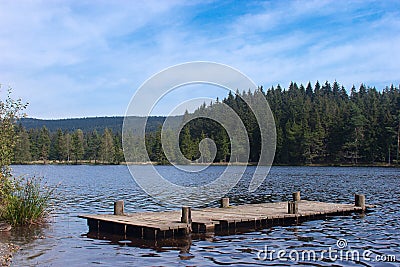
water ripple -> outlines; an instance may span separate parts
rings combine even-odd
[[[131,178],[128,169],[124,166],[14,166],[14,173],[44,176],[48,183],[56,185],[60,183],[54,203],[54,212],[47,226],[28,230],[14,229],[10,235],[1,235],[0,239],[8,240],[21,245],[22,249],[16,255],[13,261],[14,266],[34,266],[38,265],[71,266],[90,265],[113,266],[117,265],[168,266],[185,265],[198,266],[268,266],[272,265],[283,266],[290,264],[301,266],[353,266],[361,264],[365,266],[398,266],[400,258],[400,220],[400,181],[400,169],[387,168],[290,167],[273,167],[268,177],[256,192],[250,193],[247,190],[254,167],[247,168],[244,178],[228,194],[233,204],[285,201],[291,198],[291,192],[300,191],[303,199],[347,203],[353,203],[355,192],[366,194],[368,203],[377,205],[376,211],[363,215],[329,217],[324,220],[311,221],[295,226],[278,226],[255,232],[228,236],[202,236],[189,240],[154,243],[120,239],[114,240],[106,240],[93,239],[85,235],[88,229],[85,221],[76,217],[80,213],[112,213],[114,200],[124,199],[126,212],[174,210],[180,207],[161,205],[144,193]],[[336,247],[336,243],[339,238],[346,239],[349,249],[360,250],[371,250],[372,256],[395,255],[398,261],[394,263],[382,263],[367,261],[332,260],[325,256],[319,261],[300,261],[291,262],[274,259],[262,260],[258,259],[257,253],[266,248],[278,250],[314,251],[318,252]],[[196,185],[208,183],[217,177],[226,169],[222,166],[213,166],[208,168],[201,174],[192,175],[177,170],[170,166],[156,166],[156,168],[172,182],[183,185]],[[218,201],[208,206],[219,206]]]

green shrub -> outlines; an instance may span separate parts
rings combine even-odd
[[[42,222],[43,220],[48,214],[50,207],[51,196],[52,196],[55,188],[51,188],[42,183],[42,179],[37,177],[27,178],[28,179],[23,178],[18,180],[14,180],[12,189],[10,193],[4,196],[1,211],[1,216],[2,220],[6,221],[13,225],[28,225]]]
[[[43,220],[47,214],[50,203],[50,198],[54,190],[43,185],[41,179],[34,177],[27,179],[14,179],[11,172],[10,164],[14,157],[14,150],[19,137],[16,135],[15,127],[17,120],[25,115],[21,112],[28,106],[19,99],[14,101],[11,97],[11,89],[8,89],[5,97],[0,96],[0,219],[7,221],[14,225],[25,225],[39,222]]]
[[[13,190],[13,184],[10,178],[12,176],[8,174],[3,174],[3,172],[0,172],[0,203],[3,203],[3,201]]]

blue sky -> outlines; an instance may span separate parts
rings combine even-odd
[[[392,83],[398,86],[400,82],[400,1],[189,1],[170,0],[162,1],[0,1],[0,79],[2,95],[7,87],[12,87],[14,95],[30,103],[27,112],[30,117],[45,118],[58,118],[123,115],[135,90],[152,75],[169,66],[190,61],[212,61],[229,65],[245,73],[257,84],[267,88],[278,83],[287,88],[291,80],[300,83],[336,80],[348,89],[354,84],[358,87],[361,82],[380,89]],[[220,97],[225,94],[219,90],[203,90],[199,86],[197,91],[192,88],[176,92],[162,101],[153,114],[167,114],[177,102],[197,96]]]

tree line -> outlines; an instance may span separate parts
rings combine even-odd
[[[400,124],[400,90],[392,85],[379,91],[374,87],[367,87],[362,83],[357,91],[353,85],[348,96],[346,89],[335,81],[332,85],[326,81],[322,86],[317,82],[313,89],[309,82],[306,87],[292,82],[287,90],[283,90],[279,87],[268,90],[266,96],[274,113],[277,126],[278,136],[276,162],[287,164],[320,163],[372,163],[381,162],[392,163],[399,160]]]
[[[18,123],[22,124],[26,130],[45,127],[51,132],[54,132],[60,129],[63,131],[73,132],[78,129],[81,129],[84,133],[89,132],[96,130],[100,133],[103,133],[104,129],[107,128],[115,133],[120,132],[123,125],[124,117],[122,116],[115,116],[111,117],[92,117],[80,118],[58,119],[46,119],[24,118],[19,118]],[[159,126],[163,124],[165,117],[155,116],[151,116],[147,121],[147,130],[151,131],[155,131]],[[138,116],[132,116],[128,118],[133,122],[139,123],[146,119]]]
[[[14,149],[14,163],[18,164],[36,161],[42,161],[45,163],[49,161],[54,161],[77,164],[83,161],[94,163],[117,164],[123,161],[123,154],[121,142],[121,133],[114,134],[107,127],[101,135],[96,129],[91,132],[85,133],[80,129],[70,132],[59,129],[55,132],[51,132],[44,126],[39,129],[34,129],[26,130],[21,124],[16,127],[16,132],[18,137],[16,145]]]
[[[178,156],[173,140],[178,139],[180,150],[186,159],[198,162],[226,162],[230,160],[235,162],[259,162],[261,137],[256,118],[245,101],[255,101],[256,96],[262,95],[268,102],[275,120],[277,139],[274,164],[300,165],[305,164],[324,164],[399,163],[400,127],[400,89],[392,85],[379,91],[374,87],[367,87],[362,83],[357,90],[353,85],[349,92],[337,82],[321,84],[317,81],[313,86],[310,82],[306,86],[292,82],[287,89],[279,85],[265,90],[262,86],[256,89],[228,94],[222,101],[218,99],[209,105],[203,104],[193,113],[186,112],[182,119],[187,122],[180,132],[170,128],[163,133],[163,143],[161,139],[161,126],[156,130],[145,133],[146,151],[136,150],[138,142],[144,141],[133,133],[127,144],[130,161],[140,162],[147,161],[147,153],[151,161],[166,164],[171,162],[186,163]],[[77,163],[83,160],[95,163],[119,163],[124,161],[121,132],[105,129],[101,134],[96,130],[85,132],[79,129],[72,132],[60,130],[49,132],[45,127],[27,130],[20,125],[16,130],[19,137],[15,150],[15,163],[41,160],[45,161],[54,160],[65,162]],[[239,153],[235,159],[231,159],[231,141],[240,149],[244,146],[243,140],[230,140],[229,136],[223,127],[213,120],[205,118],[212,113],[221,113],[221,105],[227,105],[237,113],[246,128],[250,146],[249,158]],[[204,141],[199,150],[199,143],[206,138],[214,140],[216,148],[215,158],[213,159],[212,144]],[[225,120],[235,120],[228,116]],[[165,151],[169,155],[167,159]]]
[[[280,86],[272,87],[265,91],[263,87],[242,92],[230,93],[221,102],[217,99],[215,103],[204,104],[192,114],[186,113],[183,120],[189,121],[179,134],[180,146],[182,152],[187,159],[202,162],[208,154],[206,146],[200,154],[199,145],[200,141],[207,137],[213,139],[217,148],[216,156],[213,162],[259,162],[261,137],[256,118],[246,102],[256,102],[256,96],[262,95],[267,99],[275,120],[277,138],[274,164],[300,165],[309,164],[354,164],[399,163],[400,135],[400,89],[392,85],[379,91],[374,87],[367,87],[362,83],[357,90],[354,85],[348,94],[346,89],[336,81],[332,83],[326,82],[322,85],[317,81],[314,86],[309,82],[306,86],[292,82],[286,90]],[[219,124],[212,120],[203,118],[189,119],[217,111],[222,104],[226,104],[238,114],[246,128],[250,145],[250,154],[248,158],[239,154],[238,158],[230,159],[231,144],[228,134]],[[150,158],[155,161],[162,162],[168,162],[161,148],[160,131],[151,134],[151,143]],[[225,120],[233,119],[226,116]],[[239,150],[241,145],[239,140]]]

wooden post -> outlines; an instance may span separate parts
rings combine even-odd
[[[365,209],[365,195],[359,194],[355,194],[355,206],[359,207],[363,207],[361,208]]]
[[[123,200],[119,200],[115,202],[114,203],[114,215],[124,215],[124,202]]]
[[[229,206],[229,198],[221,198],[221,200],[220,207],[223,208],[228,208]]]
[[[183,207],[182,208],[182,214],[181,221],[182,223],[186,223],[190,224],[192,223],[191,214],[191,207],[187,207],[185,206]]]
[[[291,214],[297,214],[298,212],[298,202],[296,201],[288,201],[288,213]]]
[[[300,195],[300,191],[296,191],[298,192],[294,192],[292,193],[293,199],[293,201],[300,201],[301,199]]]

